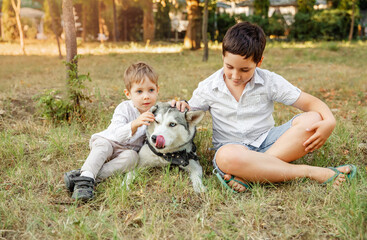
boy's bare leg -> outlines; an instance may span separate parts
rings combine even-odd
[[[229,181],[230,175],[234,175],[239,180],[246,180],[252,182],[281,182],[303,177],[307,177],[321,183],[333,176],[336,173],[330,169],[305,165],[295,165],[289,163],[303,156],[307,153],[303,144],[313,133],[305,130],[316,122],[321,120],[320,116],[316,113],[305,113],[294,119],[292,127],[279,138],[267,152],[261,153],[248,150],[246,147],[239,145],[227,145],[218,150],[216,157],[216,162],[218,166],[223,172],[227,173],[223,178]],[[245,191],[244,187],[233,180],[228,184],[238,191]],[[346,179],[343,174],[333,184],[338,185]],[[344,173],[350,172],[349,167],[341,167],[338,170]]]
[[[302,114],[294,119],[293,119],[292,123],[292,127],[285,132],[266,152],[268,154],[276,157],[286,162],[291,162],[300,158],[308,153],[305,151],[306,147],[302,145],[306,140],[314,134],[314,131],[307,131],[306,129],[311,127],[315,123],[321,120],[321,116],[315,112],[308,112]]]

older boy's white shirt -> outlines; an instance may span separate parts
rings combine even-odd
[[[274,110],[274,102],[280,102],[291,106],[300,96],[301,90],[291,84],[279,75],[269,71],[257,68],[252,79],[246,86],[238,102],[234,98],[227,87],[224,81],[224,72],[222,68],[200,83],[189,102],[190,107],[194,110],[209,110],[212,116],[213,130],[213,145],[217,147],[227,143],[240,143],[259,147],[266,138],[270,129],[274,126],[274,120],[272,114]]]
[[[91,138],[90,143],[94,141],[97,137],[102,137],[115,142],[119,144],[135,150],[139,150],[144,143],[145,137],[146,126],[144,125],[138,128],[134,135],[132,135],[131,122],[139,117],[140,113],[131,100],[128,100],[121,103],[117,106],[115,110],[110,124],[107,129],[98,133],[92,135]]]

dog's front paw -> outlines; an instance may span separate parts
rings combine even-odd
[[[125,178],[122,182],[121,186],[123,189],[130,190],[129,184],[127,182]]]
[[[125,190],[130,190],[129,185],[130,187],[130,185],[133,181],[135,178],[136,174],[134,170],[129,172],[128,172],[125,177],[123,181],[122,182],[121,187],[127,189]]]
[[[196,182],[198,183],[193,183],[193,187],[194,191],[198,193],[202,193],[206,191],[206,187],[200,182]]]

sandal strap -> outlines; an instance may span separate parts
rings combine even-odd
[[[233,175],[230,176],[232,177],[228,180],[226,180],[222,177],[225,182],[228,183],[233,180],[237,181],[235,180]]]

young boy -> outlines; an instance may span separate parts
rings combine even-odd
[[[331,134],[336,124],[335,119],[327,105],[317,98],[303,92],[275,73],[259,68],[262,63],[266,40],[265,34],[261,28],[248,22],[242,22],[231,27],[227,32],[223,40],[222,51],[223,67],[205,80],[200,83],[189,102],[190,109],[199,110],[209,110],[212,116],[213,128],[213,144],[217,151],[213,160],[214,170],[220,181],[228,188],[235,192],[243,192],[249,187],[248,182],[280,182],[305,177],[315,180],[321,183],[333,182],[337,186],[348,178],[354,177],[357,168],[353,165],[345,165],[334,168],[326,168],[303,165],[289,164],[307,153],[320,148]],[[272,114],[275,101],[298,108],[305,112],[296,116],[288,122],[275,128]],[[186,103],[172,101],[172,106],[176,105],[180,109],[189,108]]]
[[[121,103],[116,107],[109,127],[103,131],[92,135],[90,141],[90,153],[88,157],[80,170],[73,170],[64,174],[64,178],[66,186],[72,193],[72,198],[86,201],[93,198],[93,190],[95,179],[104,179],[110,176],[116,172],[125,172],[129,171],[135,167],[138,161],[138,152],[142,146],[145,139],[145,130],[147,125],[154,120],[154,115],[148,111],[156,102],[159,90],[158,83],[158,76],[150,66],[142,62],[139,62],[128,67],[124,74],[124,78],[125,88],[124,93],[129,100]]]

